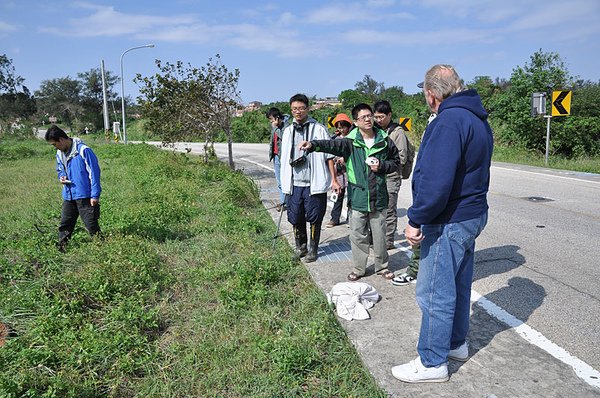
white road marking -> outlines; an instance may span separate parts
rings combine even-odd
[[[246,158],[241,158],[239,159],[253,164],[263,168],[267,170],[273,171],[274,173],[274,169],[264,165],[255,161],[250,160]]]
[[[577,375],[588,384],[594,387],[600,388],[600,373],[585,362],[567,352],[566,350],[552,342],[540,333],[475,291],[471,290],[471,300],[483,308],[486,312],[509,326],[518,334],[527,341],[545,351],[562,362],[572,367]]]
[[[558,178],[578,181],[583,182],[598,184],[600,184],[600,181],[587,180],[569,176],[562,176],[558,175],[541,173],[537,172],[523,170],[504,167],[498,166],[490,166],[493,168],[510,171],[520,172],[523,173],[536,175],[554,178]]]

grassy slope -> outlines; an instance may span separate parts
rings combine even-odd
[[[366,371],[322,295],[300,263],[291,261],[291,250],[284,243],[271,250],[271,240],[275,227],[259,202],[257,187],[243,176],[217,164],[205,165],[179,154],[166,153],[147,146],[108,145],[91,143],[101,162],[103,187],[101,224],[105,240],[92,240],[79,224],[66,254],[62,255],[54,249],[61,200],[55,176],[52,148],[41,142],[1,143],[3,152],[17,155],[0,159],[0,321],[10,326],[13,335],[0,350],[0,396],[88,397],[111,396],[199,396],[244,397],[305,396],[376,397],[385,395]]]

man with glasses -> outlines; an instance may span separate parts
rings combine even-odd
[[[386,184],[386,174],[399,171],[401,165],[398,150],[385,131],[375,127],[371,107],[367,104],[361,103],[352,108],[352,116],[357,127],[350,132],[346,138],[333,140],[306,140],[300,144],[300,148],[308,153],[324,152],[343,157],[347,166],[348,180],[348,196],[351,202],[352,216],[350,222],[350,237],[354,268],[347,278],[351,281],[356,281],[364,276],[371,246],[369,239],[369,228],[373,238],[374,264],[375,272],[387,279],[392,279],[394,275],[388,268],[388,255],[385,243],[386,224],[385,217],[388,201],[388,194]]]
[[[475,241],[487,223],[488,211],[487,195],[489,188],[491,159],[493,148],[493,135],[481,99],[475,90],[463,90],[462,81],[456,71],[449,65],[435,65],[425,75],[423,91],[428,107],[438,116],[427,126],[420,147],[412,180],[413,205],[407,211],[408,219],[405,235],[410,244],[421,244],[421,257],[416,292],[417,302],[422,312],[419,340],[417,345],[418,357],[410,362],[392,368],[392,375],[399,380],[410,383],[427,382],[443,382],[448,380],[448,360],[468,361],[469,353],[466,337],[469,329],[470,302],[475,246]]]
[[[374,119],[378,126],[387,132],[389,137],[394,143],[398,149],[400,160],[403,168],[407,161],[408,145],[407,138],[402,127],[399,124],[392,121],[392,111],[390,103],[384,100],[379,100],[374,105]],[[398,195],[402,182],[401,169],[397,172],[392,173],[387,176],[387,188],[389,197],[388,206],[386,217],[386,248],[390,250],[395,248],[394,242],[398,219],[397,212]]]
[[[305,262],[313,262],[317,260],[322,222],[326,212],[327,204],[327,193],[332,185],[332,178],[335,174],[332,155],[314,153],[309,155],[298,149],[298,144],[303,141],[310,140],[329,140],[328,130],[324,126],[308,116],[309,108],[309,101],[305,94],[295,94],[289,101],[294,122],[283,129],[281,148],[281,185],[283,193],[288,195],[287,206],[287,214],[288,220],[293,227],[296,249],[295,253],[298,258],[306,257]],[[307,235],[306,226],[307,221],[310,225],[310,241]],[[340,188],[334,179],[333,184],[334,189]]]

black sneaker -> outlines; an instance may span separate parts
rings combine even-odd
[[[417,278],[407,273],[402,273],[402,274],[395,277],[391,280],[391,284],[398,286],[403,286],[408,284],[411,283],[415,284],[417,282]]]

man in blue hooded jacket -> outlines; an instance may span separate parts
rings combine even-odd
[[[462,82],[456,71],[450,65],[435,65],[426,74],[423,89],[424,96],[431,111],[438,115],[429,125],[425,131],[418,155],[412,181],[413,203],[407,212],[408,220],[405,235],[410,244],[421,244],[421,257],[416,292],[417,302],[422,312],[421,328],[417,349],[419,356],[410,362],[392,368],[393,377],[406,382],[442,382],[449,379],[447,360],[467,361],[469,355],[466,339],[469,326],[470,308],[470,296],[473,272],[475,240],[487,224],[488,211],[487,194],[489,188],[491,156],[493,149],[493,136],[480,98],[475,90],[463,90]]]
[[[57,126],[53,125],[46,131],[45,140],[57,149],[56,156],[56,167],[59,181],[62,185],[62,193],[63,201],[59,231],[59,239],[58,246],[59,250],[64,251],[67,243],[74,230],[79,215],[88,231],[93,237],[101,232],[98,222],[100,215],[100,207],[99,200],[101,192],[100,177],[100,170],[97,157],[92,150],[78,138],[69,138],[67,134]]]

